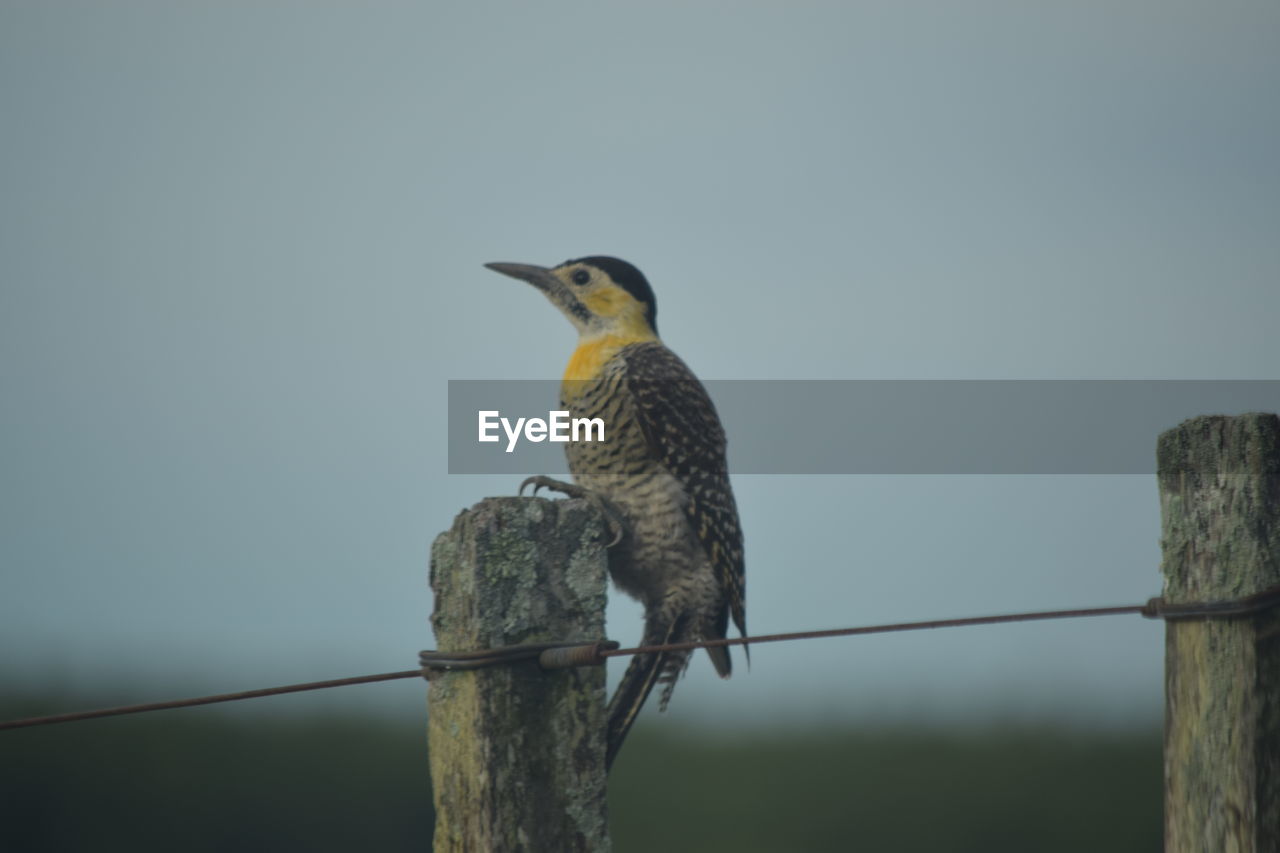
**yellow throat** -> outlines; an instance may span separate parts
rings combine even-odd
[[[610,360],[624,347],[636,343],[658,341],[657,336],[647,326],[642,330],[638,329],[617,333],[609,333],[580,338],[578,346],[571,355],[563,377],[565,383],[595,379]]]

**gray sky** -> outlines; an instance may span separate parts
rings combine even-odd
[[[68,689],[113,685],[124,695],[151,698],[407,668],[429,646],[428,543],[465,505],[516,488],[511,478],[448,476],[444,429],[448,378],[557,378],[574,343],[569,325],[532,289],[481,268],[493,259],[547,264],[586,254],[618,254],[643,268],[658,293],[664,339],[705,378],[1276,379],[1280,223],[1280,6],[1245,2],[895,3],[243,3],[229,4],[5,2],[0,12],[0,392],[4,402],[0,454],[0,676]],[[735,480],[747,537],[749,625],[759,633],[883,621],[1140,601],[1159,592],[1158,508],[1153,477],[752,477]],[[1160,714],[1162,627],[1131,618],[758,647],[751,671],[722,684],[699,659],[675,697],[671,718],[801,722],[912,715],[941,720],[1052,717],[1091,723],[1155,722]],[[422,685],[398,684],[271,701],[275,708],[350,706],[416,714]],[[624,641],[640,636],[638,605],[612,603],[610,634]]]

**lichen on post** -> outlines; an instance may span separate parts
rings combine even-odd
[[[1166,628],[1165,837],[1167,851],[1280,851],[1280,610],[1274,608],[1247,616],[1169,621]],[[1160,436],[1157,456],[1162,518],[1164,597],[1170,604],[1234,599],[1257,593],[1280,583],[1280,421],[1275,414],[1251,414],[1234,417],[1215,416],[1194,418]]]
[[[546,672],[531,660],[478,670],[440,673],[432,677],[428,698],[428,745],[436,819],[434,851],[602,851],[608,849],[604,734],[605,668],[587,667]],[[551,501],[539,498],[490,498],[459,514],[452,528],[435,539],[431,559],[431,585],[435,600],[432,621],[439,651],[472,651],[524,643],[603,639],[607,568],[606,535],[597,510],[582,500]]]

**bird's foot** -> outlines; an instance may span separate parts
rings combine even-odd
[[[536,496],[538,491],[543,488],[558,492],[572,498],[584,498],[591,494],[589,490],[581,486],[552,478],[544,475],[536,475],[527,478],[520,484],[518,494],[523,496],[525,489],[532,485],[533,489],[532,495]]]
[[[622,514],[607,500],[597,493],[582,486],[562,481],[543,475],[536,475],[525,479],[519,487],[518,494],[523,495],[526,487],[533,486],[532,494],[536,496],[539,489],[546,488],[563,494],[570,498],[579,498],[589,501],[598,510],[608,526],[612,539],[606,547],[611,548],[620,543],[629,531]]]

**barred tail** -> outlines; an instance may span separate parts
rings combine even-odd
[[[660,683],[664,685],[660,708],[665,709],[677,678],[683,671],[689,657],[686,651],[634,655],[608,706],[606,769],[610,767],[654,686]],[[667,626],[657,625],[647,619],[642,645],[660,645],[677,642],[684,619],[679,619]]]

